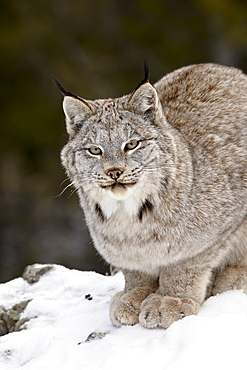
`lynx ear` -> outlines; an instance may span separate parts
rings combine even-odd
[[[155,123],[159,117],[162,110],[161,104],[158,97],[157,92],[153,85],[147,81],[137,87],[137,88],[132,94],[129,99],[128,104],[128,109],[133,112],[140,115],[144,115],[148,118]]]
[[[68,96],[70,95],[64,97],[63,104],[63,108],[66,119],[66,125],[68,134],[69,133],[71,139],[75,135],[78,130],[82,125],[84,121],[94,114],[92,107],[85,101],[79,98],[72,96]]]
[[[65,90],[63,86],[54,78],[55,83],[64,96],[63,104],[63,108],[66,119],[67,131],[72,139],[74,136],[85,120],[95,113],[92,104],[77,96]]]

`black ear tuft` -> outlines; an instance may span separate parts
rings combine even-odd
[[[78,96],[70,92],[65,90],[63,86],[53,77],[54,81],[56,84],[56,85],[60,91],[61,91],[64,96],[68,96],[76,99],[82,102],[87,105],[88,105],[86,101]]]
[[[149,71],[149,67],[146,61],[144,63],[144,81],[143,79],[144,83],[146,82],[149,82],[149,78],[150,74]]]
[[[144,84],[149,82],[149,77],[150,73],[149,72],[149,68],[147,63],[145,60],[144,65],[144,78],[138,85],[135,90],[135,91],[141,86]]]
[[[70,93],[64,89],[64,88],[53,76],[53,79],[55,83],[58,88],[62,93],[64,96],[70,95]]]

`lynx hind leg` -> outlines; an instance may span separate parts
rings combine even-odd
[[[247,218],[245,218],[241,225],[238,228],[228,239],[225,243],[226,247],[230,250],[229,256],[224,267],[217,270],[214,276],[211,295],[215,295],[229,290],[237,289],[242,290],[247,294]]]
[[[136,325],[139,321],[140,308],[142,303],[146,298],[150,294],[156,291],[158,286],[157,279],[154,278],[146,274],[125,270],[123,272],[125,276],[125,290],[116,294],[112,299],[110,305],[110,317],[113,324],[117,326],[128,325]]]
[[[222,293],[229,290],[236,290],[234,289],[243,290],[246,294],[247,292],[247,266],[229,266],[220,271],[216,274],[214,283],[212,289],[212,293],[210,294],[214,295]]]

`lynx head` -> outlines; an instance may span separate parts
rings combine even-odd
[[[63,165],[74,185],[79,191],[79,195],[83,194],[93,200],[103,208],[107,208],[111,203],[112,211],[105,212],[109,214],[117,207],[117,203],[130,200],[132,212],[136,212],[147,200],[150,204],[153,198],[164,184],[166,180],[164,174],[165,167],[171,167],[172,155],[167,141],[167,148],[162,142],[164,118],[160,101],[155,89],[146,78],[132,94],[120,98],[90,101],[67,92],[60,86],[64,95],[63,108],[65,114],[67,129],[70,139],[62,151],[61,157]]]

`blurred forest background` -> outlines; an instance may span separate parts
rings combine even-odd
[[[174,69],[193,63],[215,62],[238,67],[247,72],[247,0],[79,0],[3,0],[1,4],[0,21],[1,26],[0,43],[1,82],[0,165],[0,200],[1,204],[0,227],[0,283],[20,275],[27,264],[36,263],[57,263],[72,268],[104,272],[109,269],[96,253],[90,240],[76,194],[68,190],[59,196],[68,183],[60,162],[60,150],[67,140],[61,107],[62,97],[52,80],[53,75],[70,91],[85,98],[99,98],[116,97],[132,91],[143,77],[143,61],[149,62],[152,83]]]

